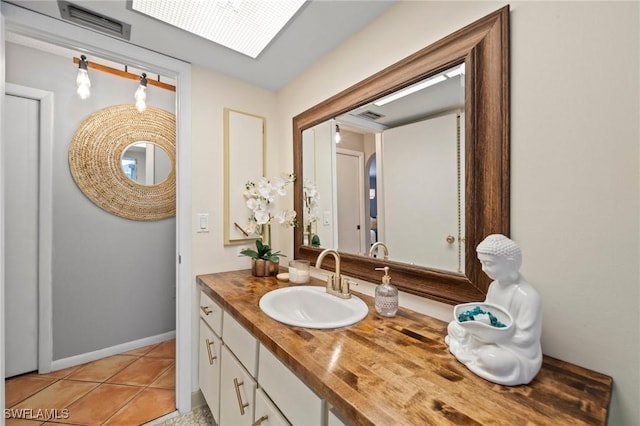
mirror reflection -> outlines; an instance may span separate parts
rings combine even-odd
[[[384,258],[398,262],[456,272],[464,271],[465,190],[464,141],[464,72],[463,63],[413,85],[307,129],[302,132],[303,158],[304,245],[336,249],[341,252]]]
[[[121,166],[124,173],[129,179],[139,184],[147,186],[157,185],[167,179],[171,171],[172,164],[168,153],[159,145],[149,142],[137,142],[128,146],[123,153],[121,159]]]

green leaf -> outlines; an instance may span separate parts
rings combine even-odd
[[[258,257],[259,259],[259,253],[253,250],[249,249],[245,249],[240,252],[240,253],[246,256],[257,259]]]

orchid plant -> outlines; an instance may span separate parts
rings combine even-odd
[[[319,246],[320,244],[318,237],[313,231],[313,227],[317,222],[320,216],[319,211],[319,201],[320,197],[314,182],[308,179],[304,179],[303,184],[303,188],[305,211],[303,220],[304,222],[304,228],[310,244],[314,246]],[[318,241],[314,243],[314,239]]]
[[[275,211],[276,198],[287,195],[287,187],[295,181],[295,174],[285,174],[269,179],[261,177],[255,182],[251,181],[247,182],[243,194],[246,200],[246,204],[252,213],[245,231],[250,235],[256,235],[261,236],[262,240],[256,240],[257,251],[248,249],[240,252],[245,255],[253,258],[277,261],[280,256],[285,256],[279,252],[273,253],[271,247],[271,223],[275,222],[289,228],[297,226],[297,213],[293,210],[287,210]]]

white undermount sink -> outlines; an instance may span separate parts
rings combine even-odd
[[[314,286],[294,286],[273,290],[265,294],[259,301],[259,306],[264,313],[275,320],[289,325],[317,329],[326,329],[342,327],[352,325],[365,318],[368,313],[368,307],[363,300],[353,295],[348,299],[344,299],[328,294],[324,287]]]

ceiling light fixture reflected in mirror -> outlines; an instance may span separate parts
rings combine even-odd
[[[435,85],[442,82],[459,75],[464,74],[464,63],[454,69],[442,74],[435,76],[417,84],[410,86],[405,89],[383,98],[375,102],[374,105],[378,106],[382,106],[416,92]]]

